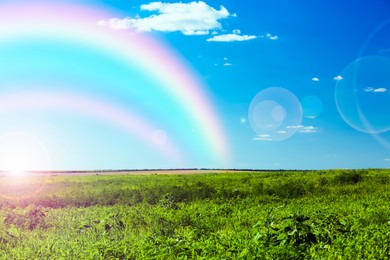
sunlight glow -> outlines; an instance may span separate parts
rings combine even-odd
[[[51,166],[50,156],[46,148],[39,139],[29,134],[20,132],[13,132],[0,136],[0,170],[7,173],[7,175],[18,176],[22,176],[29,171],[35,171],[50,170]]]

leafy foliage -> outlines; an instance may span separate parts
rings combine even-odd
[[[335,182],[339,184],[355,184],[362,181],[363,179],[362,175],[365,173],[366,173],[366,171],[362,172],[363,171],[357,171],[353,170],[353,171],[342,172],[335,176]]]
[[[44,180],[44,187],[33,193],[42,181],[38,178],[32,183],[14,185],[12,190],[5,179],[0,179],[0,258],[9,259],[166,259],[361,259],[390,259],[390,209],[389,170],[345,170],[290,172],[251,172],[197,175],[176,175],[54,176]]]

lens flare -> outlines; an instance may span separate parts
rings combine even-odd
[[[297,126],[301,125],[302,117],[302,108],[296,96],[288,90],[280,87],[271,87],[259,92],[252,100],[249,108],[248,117],[252,129],[257,133],[261,140],[274,141],[282,141],[287,139],[296,133],[298,130]]]
[[[7,172],[14,175],[18,175],[28,171],[47,171],[51,169],[51,161],[49,153],[45,146],[39,139],[29,134],[21,132],[13,132],[15,133],[10,133],[0,136],[0,170]]]
[[[22,132],[12,132],[0,135],[0,169],[2,173],[2,180],[0,183],[0,196],[7,199],[14,200],[31,197],[39,193],[45,186],[48,180],[49,175],[41,171],[51,171],[51,157],[44,143],[36,137],[28,133]]]
[[[389,19],[378,26],[371,34],[367,39],[360,50],[359,57],[374,56],[380,56],[383,58],[390,58],[390,37],[389,39],[390,31],[390,19]],[[375,139],[385,147],[390,150],[390,146],[389,131],[385,132],[377,133],[371,129],[369,131],[373,138]],[[371,86],[369,86],[364,89],[371,93],[370,89],[374,93],[384,93],[384,90],[389,88],[381,87],[375,89]],[[361,117],[363,118],[366,116],[362,115]],[[382,103],[377,105],[383,105]],[[388,121],[389,119],[385,120]]]
[[[377,134],[386,132],[390,130],[390,59],[380,56],[367,56],[358,59],[347,66],[342,73],[343,80],[339,81],[336,85],[335,95],[336,103],[339,112],[344,121],[353,128],[359,131],[370,134]]]

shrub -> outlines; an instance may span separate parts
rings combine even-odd
[[[285,181],[279,184],[279,183],[266,187],[263,188],[266,190],[267,195],[275,195],[281,198],[295,198],[303,196],[309,194],[314,189],[313,185],[302,179],[294,179],[290,178]]]
[[[46,214],[45,213],[42,209],[37,207],[30,210],[26,213],[24,214],[20,214],[16,213],[13,211],[9,211],[4,219],[4,223],[8,228],[11,224],[19,228],[24,229],[32,230],[38,228],[47,228],[46,221],[45,223],[45,218]]]
[[[343,184],[341,185],[350,184],[355,184],[364,180],[363,179],[361,172],[357,171],[350,171],[346,172],[342,172],[334,177],[336,178],[334,179],[336,184]]]

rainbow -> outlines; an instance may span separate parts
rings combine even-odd
[[[162,91],[176,103],[178,108],[190,118],[200,133],[201,139],[207,150],[216,161],[219,166],[225,165],[229,160],[229,147],[217,115],[202,84],[184,60],[169,47],[156,39],[148,36],[127,31],[115,31],[105,27],[98,26],[98,21],[114,17],[118,14],[97,6],[58,2],[53,3],[34,1],[8,1],[0,5],[0,23],[3,25],[0,30],[0,46],[6,44],[17,42],[38,40],[43,42],[49,40],[86,48],[110,57],[121,63],[132,67],[136,66],[138,70],[152,76],[150,80],[157,82]],[[62,104],[74,103],[69,109],[75,112],[82,111],[87,115],[101,119],[147,140],[150,132],[157,128],[148,119],[124,109],[120,109],[101,100],[90,101],[88,97],[82,96],[78,93],[30,93],[29,100],[13,96],[1,99],[0,109],[7,109],[26,106],[35,107],[44,106],[53,108]],[[163,148],[161,153],[175,156],[192,147],[181,147],[173,142],[171,146]],[[50,99],[58,102],[43,102]],[[91,111],[100,111],[100,113],[95,113]],[[32,98],[39,101],[31,101]]]
[[[106,102],[102,100],[93,99],[90,97],[86,97],[81,94],[76,95],[63,92],[23,92],[11,93],[0,96],[0,111],[14,111],[27,109],[44,110],[51,110],[68,111],[85,115],[86,116],[100,119],[117,126],[129,133],[141,138],[145,141],[148,141],[158,127],[150,124],[127,109],[121,108],[120,106]],[[180,156],[177,146],[173,144],[165,146],[152,146],[157,149],[169,159],[177,161]]]

